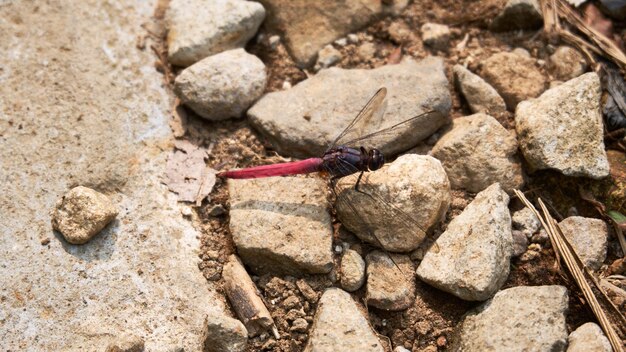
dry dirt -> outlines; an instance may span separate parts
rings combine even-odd
[[[350,44],[338,48],[344,57],[337,66],[345,68],[372,68],[381,66],[398,59],[398,49],[404,55],[420,59],[430,54],[444,57],[453,98],[452,118],[470,114],[468,107],[454,87],[451,67],[458,63],[467,63],[471,70],[476,71],[482,61],[494,53],[523,47],[539,60],[546,60],[554,47],[546,43],[540,32],[496,34],[487,30],[487,23],[499,10],[505,1],[430,1],[410,4],[399,17],[380,19],[356,34],[362,39],[375,43],[378,53],[372,58],[364,61],[356,52],[356,45]],[[465,312],[477,306],[417,281],[418,298],[411,308],[400,312],[387,312],[369,308],[368,313],[372,327],[393,346],[403,346],[412,351],[447,349],[454,338],[453,331]],[[301,351],[307,342],[307,331],[289,331],[294,319],[302,317],[311,323],[314,315],[316,299],[306,287],[310,287],[319,296],[324,289],[334,285],[332,274],[307,276],[301,279],[269,276],[253,277],[262,293],[275,320],[282,338],[276,342],[269,334],[250,339],[248,351]],[[248,124],[245,119],[220,122],[206,122],[187,110],[186,138],[211,150],[208,164],[219,170],[288,160],[277,154]],[[219,180],[210,198],[201,206],[194,217],[203,234],[200,269],[208,280],[220,283],[222,266],[227,257],[235,251],[228,227],[228,193],[224,183]],[[549,248],[544,248],[536,258],[525,262],[518,258],[512,260],[511,273],[505,286],[565,284],[570,291],[570,308],[567,320],[570,331],[585,322],[595,320],[571,280],[554,270],[554,252]],[[599,217],[594,208],[580,197],[579,188],[596,190],[599,195],[606,186],[597,181],[568,179],[551,172],[542,172],[532,175],[526,188],[527,194],[533,198],[540,195],[552,206],[555,213],[565,217],[574,212],[584,216]],[[295,84],[314,73],[298,69],[281,43],[276,50],[269,49],[268,38],[273,34],[263,27],[246,49],[261,58],[266,65],[269,73],[267,92],[281,90],[285,81]],[[419,35],[419,29],[424,22],[435,22],[449,25],[452,32],[450,48],[455,48],[468,34],[470,39],[464,49],[436,52],[424,47]],[[455,191],[452,206],[447,215],[446,223],[460,212],[472,199],[474,195]],[[389,27],[393,24],[403,23],[414,33],[407,38],[399,40],[389,34]],[[513,113],[508,112],[496,117],[508,130],[514,129]],[[612,235],[607,264],[616,258],[616,238]],[[364,288],[352,294],[357,301],[364,301]],[[348,236],[336,222],[336,238]],[[511,203],[511,210],[521,209],[521,203],[514,199]],[[427,153],[429,145],[421,145],[416,150]],[[444,224],[436,233],[440,233],[446,228]]]

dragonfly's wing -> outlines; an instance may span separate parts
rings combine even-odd
[[[388,146],[393,143],[398,144],[402,144],[401,141],[404,138],[414,138],[414,131],[434,114],[441,114],[434,110],[432,110],[413,117],[391,126],[372,133],[362,135],[350,140],[345,141],[344,145],[352,147],[358,147],[363,146],[367,148],[377,148],[383,150],[383,153],[388,152],[390,148]]]
[[[387,89],[384,87],[379,89],[351,122],[336,138],[331,144],[328,149],[341,145],[346,145],[345,142],[351,140],[357,139],[367,133],[367,131],[377,127],[382,121],[382,116],[384,115],[385,99]]]
[[[390,199],[394,196],[387,194],[384,190],[368,181],[369,174],[364,174],[359,183],[358,191],[354,188],[360,173],[358,172],[349,176],[343,177],[333,184],[336,197],[335,206],[340,222],[360,238],[381,248],[392,252],[407,251],[406,244],[425,239],[426,232],[420,222],[404,211]],[[355,167],[347,163],[340,163],[339,167],[349,171],[357,171]]]

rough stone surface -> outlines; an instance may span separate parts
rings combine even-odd
[[[449,26],[435,23],[425,23],[421,28],[422,39],[425,44],[439,50],[445,50],[449,45],[450,35],[450,31]]]
[[[451,221],[446,230],[437,240],[438,252],[432,249],[427,252],[417,270],[417,275],[424,281],[444,291],[449,292],[465,300],[486,300],[499,290],[508,277],[512,247],[511,220],[508,208],[509,197],[502,189],[499,184],[494,184],[478,194],[462,213]]]
[[[452,350],[463,351],[564,351],[567,343],[567,330],[565,318],[565,314],[568,307],[568,296],[566,288],[562,286],[519,286],[500,291],[492,299],[468,314],[460,325],[458,333],[458,341]]]
[[[499,15],[495,17],[491,24],[490,29],[493,31],[500,32],[516,30],[529,30],[542,28],[543,22],[543,18],[541,8],[539,2],[536,0],[509,0],[504,8]]]
[[[608,339],[604,334],[601,328],[595,323],[590,322],[582,325],[570,334],[568,338],[568,345],[567,352],[586,352],[590,351],[599,352],[611,352],[612,348]]]
[[[512,233],[512,238],[513,242],[512,249],[512,255],[513,257],[517,257],[521,255],[525,252],[526,252],[528,245],[528,238],[524,232],[517,230],[513,230]]]
[[[544,91],[546,84],[545,78],[536,66],[533,58],[527,57],[513,53],[502,52],[493,55],[486,60],[482,65],[480,74],[503,98],[509,110],[514,110],[518,103],[527,99],[536,97]]]
[[[315,273],[328,273],[332,268],[332,236],[331,219],[327,210],[328,204],[326,197],[327,187],[323,180],[315,178],[293,177],[271,177],[273,178],[242,180],[229,180],[228,185],[230,197],[230,227],[237,250],[242,260],[254,271],[258,273],[270,272],[292,274]]]
[[[489,114],[500,114],[506,111],[506,105],[502,97],[498,94],[496,90],[481,78],[464,67],[460,65],[454,65],[453,70],[455,75],[456,85],[463,95],[473,113],[477,113],[481,112]]]
[[[588,218],[577,216],[573,216],[565,219],[558,224],[572,245],[584,264],[593,270],[598,270],[606,258],[608,237],[608,231],[606,223],[600,219]]]
[[[341,261],[341,276],[340,280],[342,288],[347,291],[350,292],[358,290],[363,284],[365,280],[365,262],[358,252],[357,252],[348,248],[343,255]]]
[[[407,255],[393,254],[388,254],[381,251],[373,251],[368,254],[366,258],[367,266],[367,289],[366,296],[368,306],[372,306],[381,309],[394,311],[407,309],[413,304],[416,294],[414,268],[413,264]]]
[[[364,174],[359,193],[355,191],[353,179],[343,178],[338,184],[339,193],[336,203],[337,214],[343,225],[363,240],[390,251],[407,252],[415,249],[421,244],[426,234],[445,217],[451,198],[449,181],[440,162],[432,157],[413,154],[406,154],[379,170]]]
[[[516,129],[521,151],[531,167],[535,169],[555,169],[568,176],[581,176],[599,179],[609,175],[609,166],[603,142],[603,127],[600,106],[600,80],[596,73],[590,72],[549,90],[536,99],[521,103],[516,111]]]
[[[180,66],[188,66],[209,56],[228,50],[244,47],[248,40],[254,36],[265,17],[265,10],[261,4],[252,1],[232,0],[213,0],[208,2],[199,0],[172,0],[169,4],[169,8],[167,13],[168,31],[167,41],[168,47],[168,59],[170,63]]]
[[[203,341],[205,341],[205,345],[209,351],[222,352],[243,352],[246,347],[248,339],[248,332],[242,322],[236,319],[230,319],[226,321],[216,321],[209,319],[207,321],[207,330]]]
[[[541,223],[535,215],[530,208],[526,207],[522,209],[513,213],[512,216],[512,223],[513,229],[518,230],[522,232],[529,238],[536,232],[540,229]]]
[[[587,70],[587,64],[585,59],[579,51],[569,46],[561,46],[549,57],[549,68],[551,72],[556,78],[556,79],[566,81],[582,75]]]
[[[85,187],[79,186],[72,189],[59,199],[52,214],[52,225],[54,229],[60,232],[69,243],[74,244],[84,244],[97,234],[116,217],[119,211],[107,196],[92,189]]]
[[[208,320],[227,322],[221,299],[198,269],[199,232],[181,214],[182,207],[161,182],[173,141],[168,123],[171,114],[170,98],[163,87],[163,76],[154,70],[154,53],[135,49],[137,38],[147,33],[138,24],[152,22],[156,1],[88,0],[51,2],[11,1],[0,5],[0,18],[17,20],[0,20],[0,61],[2,65],[0,95],[11,99],[0,99],[0,170],[3,194],[0,198],[0,277],[0,339],[3,351],[99,351],[122,344],[120,336],[133,335],[142,340],[146,351],[202,351]],[[58,239],[50,226],[50,212],[60,196],[76,185],[83,185],[106,193],[120,211],[116,221],[86,244],[77,246]]]
[[[222,120],[234,117],[240,117],[250,105],[262,95],[267,81],[267,76],[265,66],[261,60],[255,56],[248,53],[243,49],[233,49],[204,59],[187,68],[176,77],[174,91],[181,100],[199,115],[210,120]]]
[[[433,147],[431,154],[442,162],[453,188],[462,188],[472,192],[479,192],[497,181],[505,191],[512,193],[512,189],[520,189],[525,184],[521,164],[516,154],[518,148],[515,136],[508,131],[494,118],[482,113],[455,119],[451,128]]]
[[[310,65],[314,62],[316,54],[326,45],[336,40],[360,29],[379,16],[388,13],[398,13],[408,4],[406,0],[395,1],[390,5],[378,0],[332,1],[313,1],[271,0],[260,0],[268,11],[266,24],[271,31],[283,31],[285,42],[288,50],[298,65],[302,67]]]
[[[352,299],[348,293],[337,288],[329,288],[324,293],[319,302],[314,319],[313,325],[310,331],[308,343],[304,350],[306,352],[362,351],[367,352],[384,352],[384,347],[370,326],[362,311],[363,309]]]
[[[122,336],[116,341],[107,346],[104,352],[140,352],[144,351],[145,346],[143,341],[140,337],[132,335],[125,335],[127,336]]]
[[[399,64],[380,67],[373,70],[329,68],[285,91],[265,94],[248,112],[251,124],[263,134],[281,154],[299,157],[318,156],[322,155],[329,145],[349,124],[379,88],[386,87],[388,91],[386,112],[381,123],[372,123],[370,129],[363,132],[374,132],[383,128],[394,125],[424,112],[435,110],[440,113],[429,114],[418,120],[387,143],[376,146],[388,154],[407,150],[430,135],[449,121],[448,114],[451,108],[451,99],[444,70],[443,61],[439,58],[429,57],[417,63],[408,59]]]

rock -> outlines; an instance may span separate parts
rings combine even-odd
[[[493,20],[490,26],[491,31],[500,32],[518,30],[532,30],[541,28],[543,24],[543,18],[541,8],[537,0],[509,0],[503,10]]]
[[[516,129],[521,150],[532,169],[555,169],[567,176],[580,176],[598,179],[608,176],[609,172],[609,166],[603,142],[603,127],[600,109],[600,80],[595,72],[590,72],[562,84],[545,92],[539,98],[521,103],[516,111]]]
[[[536,66],[533,58],[526,57],[512,53],[501,52],[491,56],[482,64],[481,75],[488,83],[494,87],[504,100],[508,109],[514,110],[519,102],[527,99],[536,97],[544,91],[546,84],[545,78]]]
[[[376,172],[365,173],[359,192],[355,191],[350,182],[342,188],[345,177],[338,184],[339,192],[335,207],[339,218],[344,226],[363,240],[390,251],[407,252],[416,249],[422,242],[426,234],[444,218],[450,203],[451,198],[449,181],[440,162],[432,157],[413,154],[405,154]],[[389,204],[383,208],[381,200]],[[402,212],[394,212],[394,208]],[[358,210],[358,214],[353,211]]]
[[[481,113],[455,119],[451,129],[436,143],[431,152],[433,156],[441,161],[453,188],[462,188],[472,192],[479,192],[498,181],[506,192],[511,193],[513,189],[520,189],[524,184],[521,164],[517,156],[517,142],[514,135],[501,126],[499,122],[489,115]]]
[[[224,310],[223,299],[198,269],[200,240],[205,234],[180,213],[184,207],[162,182],[173,140],[169,122],[172,115],[171,100],[161,74],[154,69],[154,52],[134,48],[147,33],[141,25],[154,23],[155,1],[110,0],[106,2],[64,1],[53,4],[29,2],[4,2],[0,7],[0,18],[16,21],[0,20],[0,59],[2,63],[0,168],[2,172],[2,195],[0,202],[0,344],[2,351],[104,351],[109,347],[129,350],[140,347],[142,339],[145,351],[203,351],[207,320],[217,322],[231,319]],[[120,211],[118,219],[84,245],[74,245],[63,240],[51,227],[51,211],[60,196],[78,184],[104,192]],[[41,238],[52,239],[45,247],[40,244]]]
[[[144,351],[144,341],[140,337],[133,335],[124,335],[119,338],[119,340],[107,346],[104,352],[140,352]]]
[[[172,0],[169,4],[169,9],[167,14],[168,30],[167,40],[168,48],[168,61],[174,65],[181,66],[188,66],[209,56],[217,54],[223,51],[244,47],[248,40],[254,36],[265,17],[265,10],[261,4],[254,2],[238,0],[217,0],[206,2],[195,0]]]
[[[391,39],[398,44],[402,44],[409,41],[412,38],[413,34],[411,29],[405,22],[401,21],[396,21],[391,23],[388,29],[388,32]]]
[[[499,292],[491,299],[467,315],[460,325],[458,333],[458,340],[452,350],[473,351],[499,351],[508,350],[531,351],[562,351],[566,348],[567,330],[565,316],[568,305],[568,295],[565,286],[522,286],[506,289]]]
[[[238,352],[244,351],[246,347],[248,338],[248,332],[242,322],[236,319],[220,320],[214,321],[208,318],[207,323],[207,329],[204,341],[209,351]]]
[[[568,343],[567,352],[584,352],[588,351],[603,352],[610,352],[613,350],[608,339],[604,334],[601,327],[594,323],[590,322],[582,325],[570,334],[568,338]]]
[[[607,251],[608,231],[606,223],[599,219],[588,218],[577,216],[571,216],[558,223],[563,233],[570,242],[584,264],[593,270],[598,270],[601,266],[606,258]]]
[[[376,47],[374,43],[368,42],[366,42],[362,44],[357,48],[357,54],[358,56],[361,60],[366,62],[373,59],[376,53]]]
[[[181,100],[199,115],[209,120],[217,121],[240,116],[245,112],[247,108],[263,94],[267,80],[267,76],[265,66],[261,60],[255,56],[247,53],[244,49],[235,49],[212,56],[202,60],[184,70],[176,77],[174,91]]]
[[[517,47],[510,51],[513,53],[524,57],[531,58],[531,56],[529,52],[525,48]]]
[[[324,293],[321,298],[315,315],[308,342],[304,350],[306,352],[362,351],[367,352],[384,352],[383,345],[374,332],[362,312],[362,308],[352,299],[348,293],[337,288],[329,288]]]
[[[347,35],[347,41],[352,44],[357,44],[359,41],[359,39],[357,35],[353,33],[351,33]]]
[[[350,292],[358,290],[363,284],[365,280],[365,262],[358,252],[348,249],[341,258],[341,285],[344,290]]]
[[[559,80],[566,81],[577,77],[583,74],[587,69],[587,64],[585,59],[579,51],[569,46],[561,46],[549,57],[549,68],[553,75]]]
[[[372,306],[380,309],[396,311],[409,308],[414,303],[416,292],[415,285],[414,266],[410,259],[407,255],[393,254],[389,254],[379,251],[373,251],[368,254],[366,258],[367,266],[367,288],[366,297],[368,306]]]
[[[53,229],[59,231],[70,244],[83,244],[87,242],[102,230],[117,216],[119,211],[107,196],[92,189],[83,186],[79,186],[72,189],[59,199],[52,213],[52,225]]]
[[[410,351],[402,346],[396,346],[393,351],[394,352],[410,352]]]
[[[504,101],[494,88],[477,75],[460,65],[455,65],[453,69],[455,76],[457,87],[463,95],[473,113],[483,112],[489,114],[500,114],[506,111],[506,106]]]
[[[290,331],[298,332],[302,333],[306,333],[307,329],[308,329],[309,323],[303,318],[298,318],[293,321],[292,326],[290,329]]]
[[[326,185],[321,179],[294,177],[275,177],[271,178],[243,180],[229,180],[228,185],[230,197],[230,229],[240,257],[256,273],[283,273],[287,274],[320,273],[327,273],[333,268],[331,219],[327,210]]]
[[[540,229],[541,223],[535,215],[530,208],[526,207],[522,209],[513,213],[512,216],[512,223],[513,229],[518,230],[522,232],[529,238],[536,232]]]
[[[268,139],[279,153],[297,157],[320,156],[334,139],[344,130],[378,89],[384,86],[388,89],[387,98],[387,111],[382,125],[372,124],[372,132],[393,125],[430,110],[435,110],[440,112],[426,115],[411,128],[384,145],[377,146],[386,154],[397,153],[408,149],[427,137],[449,121],[448,114],[451,108],[451,99],[442,59],[430,57],[418,63],[408,59],[399,64],[380,67],[373,70],[329,68],[285,91],[269,93],[259,100],[248,112],[250,123]]]
[[[281,40],[280,36],[276,35],[273,35],[269,37],[268,42],[269,45],[272,50],[276,50]]]
[[[524,232],[517,230],[512,230],[512,257],[517,257],[523,254],[527,250],[528,244],[528,238]]]
[[[422,37],[423,43],[435,49],[440,50],[445,50],[449,47],[450,34],[450,30],[448,26],[440,24],[434,23],[425,23],[421,28]]]
[[[265,24],[271,32],[282,32],[287,49],[299,67],[305,67],[311,65],[320,49],[336,40],[360,29],[383,14],[390,13],[398,13],[408,4],[406,0],[395,1],[390,5],[378,0],[364,0],[333,2],[318,1],[314,2],[295,2],[288,0],[262,0],[261,2],[268,11],[268,17]]]
[[[341,53],[331,45],[327,45],[319,52],[317,61],[316,66],[317,69],[330,67],[341,60]]]
[[[432,249],[427,252],[417,270],[417,274],[420,279],[433,286],[465,300],[486,300],[499,290],[506,280],[509,273],[509,264],[512,248],[511,221],[508,209],[509,197],[498,184],[494,184],[476,195],[475,199],[455,218],[450,222],[446,230],[437,240],[438,252]]]

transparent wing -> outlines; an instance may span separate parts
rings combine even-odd
[[[335,207],[338,216],[343,225],[362,239],[388,251],[397,252],[407,251],[406,244],[417,241],[421,242],[426,237],[426,232],[418,220],[401,209],[389,199],[392,195],[385,195],[385,192],[381,192],[379,187],[369,182],[369,173],[365,173],[361,179],[357,191],[355,188],[360,172],[352,165],[348,163],[340,163],[339,167],[347,171],[356,172],[333,182],[334,192],[336,196]],[[433,250],[438,251],[437,246]]]
[[[382,116],[384,115],[385,99],[387,92],[386,88],[382,86],[374,95],[351,122],[336,138],[330,145],[328,149],[329,150],[338,145],[345,145],[345,141],[357,139],[364,135],[367,131],[377,127],[382,121]]]

